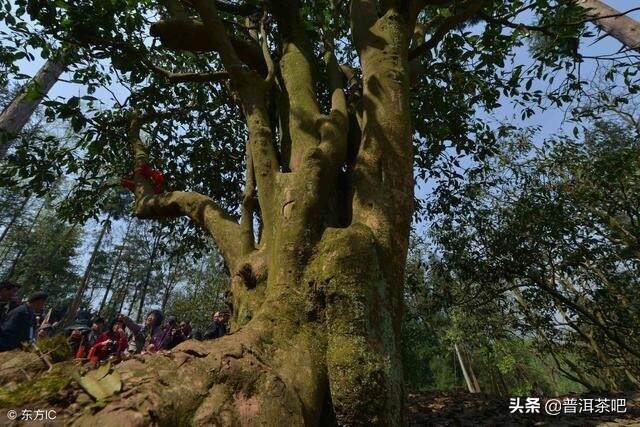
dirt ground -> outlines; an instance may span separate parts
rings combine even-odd
[[[498,398],[480,394],[473,395],[465,392],[428,392],[417,394],[409,394],[406,417],[409,426],[565,426],[640,426],[640,393],[611,396],[564,396],[557,399],[561,400],[568,397],[581,398],[593,398],[626,399],[626,413],[599,413],[567,414],[554,416],[535,414],[511,414],[509,407],[509,398]],[[540,412],[544,413],[544,399],[541,399],[541,407]]]

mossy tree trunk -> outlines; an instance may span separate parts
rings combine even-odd
[[[154,193],[149,179],[142,172],[149,159],[139,131],[147,122],[160,119],[157,114],[135,111],[131,116],[129,140],[136,167],[134,171],[135,216],[146,219],[186,216],[213,237],[231,273],[233,301],[232,334],[212,342],[186,341],[167,356],[155,355],[122,363],[118,368],[124,379],[124,392],[99,411],[76,418],[76,423],[90,425],[146,425],[153,423],[172,425],[187,420],[198,425],[397,425],[402,423],[403,384],[399,342],[403,307],[403,279],[413,207],[413,155],[410,120],[408,47],[418,9],[409,11],[404,3],[387,2],[383,10],[368,0],[351,1],[352,33],[360,60],[362,87],[356,99],[345,96],[345,75],[329,48],[323,66],[316,64],[296,2],[269,1],[269,12],[276,19],[283,43],[277,66],[263,43],[265,33],[254,34],[256,48],[264,54],[257,65],[240,52],[218,16],[214,1],[196,0],[183,3],[199,16],[198,22],[187,19],[176,2],[171,9],[180,17],[155,23],[153,31],[166,46],[189,50],[189,34],[197,34],[197,50],[217,51],[245,116],[248,132],[246,147],[246,185],[239,224],[208,196],[192,192]],[[325,112],[316,94],[319,73],[326,72],[331,101]],[[270,108],[277,108],[277,121],[286,127],[275,134]],[[257,214],[263,227],[256,240],[253,225]]]

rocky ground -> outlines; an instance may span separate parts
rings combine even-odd
[[[102,406],[84,392],[75,380],[70,379],[79,367],[72,363],[59,364],[46,374],[47,367],[43,360],[33,353],[18,352],[0,353],[0,426],[9,425],[63,425],[74,419],[74,414],[82,408],[88,410]],[[457,392],[427,392],[409,395],[406,416],[408,426],[529,426],[640,426],[640,392],[613,396],[567,396],[560,398],[593,399],[604,397],[611,399],[626,399],[626,413],[597,413],[556,415],[510,414],[509,398],[498,398],[481,394],[473,395],[463,391]],[[7,418],[7,411],[15,409],[18,419],[24,408],[33,410],[38,409],[54,409],[59,416],[54,422],[21,422]],[[544,412],[545,401],[542,399],[540,412]],[[118,392],[114,397],[123,395]],[[122,393],[127,393],[126,386]]]

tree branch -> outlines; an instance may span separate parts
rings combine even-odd
[[[598,0],[578,0],[577,4],[585,9],[586,14],[598,28],[605,32],[619,41],[625,46],[634,50],[640,53],[640,23],[623,13]]]
[[[254,228],[253,226],[256,200],[255,199],[255,187],[256,189],[255,174],[250,144],[246,144],[246,173],[244,195],[243,193],[242,210],[240,224],[243,236],[243,245],[246,252],[255,248]]]
[[[330,173],[336,172],[339,165],[345,162],[347,151],[347,137],[349,126],[347,101],[344,89],[344,75],[332,51],[325,54],[325,60],[327,68],[329,84],[329,88],[331,95],[331,110],[329,116],[322,118],[319,126],[320,140],[320,146],[323,151],[328,154],[330,161],[330,167]]]
[[[135,197],[134,210],[134,215],[141,219],[164,218],[171,218],[187,216],[199,226],[209,232],[216,243],[229,268],[233,271],[239,261],[240,256],[244,255],[243,249],[241,245],[241,234],[240,227],[235,220],[210,198],[199,193],[178,191],[162,194],[154,194],[149,178],[141,173],[142,166],[148,164],[147,150],[140,136],[141,126],[147,121],[157,117],[154,113],[143,115],[138,111],[134,111],[131,115],[128,136],[131,151],[134,157],[134,193]]]
[[[305,156],[316,147],[319,141],[319,136],[316,129],[316,122],[320,115],[320,110],[317,99],[315,75],[317,70],[312,48],[300,17],[300,12],[298,6],[282,0],[273,0],[270,5],[282,34],[283,41],[282,54],[280,61],[280,69],[289,102],[289,131],[291,138],[291,157],[289,163],[290,168],[293,172],[300,166]]]
[[[507,19],[501,18],[495,18],[483,13],[478,14],[486,21],[492,23],[502,25],[506,27],[518,30],[523,30],[539,32],[550,37],[557,37],[557,34],[551,31],[546,27],[530,25],[519,23],[513,23]]]
[[[216,0],[215,2],[216,8],[220,11],[231,14],[241,16],[247,16],[258,13],[261,9],[256,5],[248,3],[235,4],[222,0]]]
[[[134,208],[134,215],[139,218],[144,219],[173,218],[184,216],[188,217],[211,235],[232,272],[238,264],[240,257],[245,254],[241,244],[241,230],[239,224],[218,205],[213,199],[195,192],[174,191],[162,194],[145,194],[140,197],[136,196]]]
[[[151,27],[151,35],[159,38],[166,48],[194,52],[206,52],[217,51],[222,42],[216,39],[221,35],[217,32],[213,33],[202,23],[194,21],[176,20],[164,20],[154,23]],[[264,75],[268,72],[263,58],[260,46],[256,43],[228,35],[221,21],[217,19],[218,23],[215,27],[225,32],[224,38],[228,40],[240,61],[248,66]]]
[[[228,79],[230,75],[224,71],[220,71],[204,73],[193,73],[189,72],[181,73],[175,73],[156,65],[144,57],[141,62],[155,73],[165,78],[172,83],[197,82],[216,82]]]
[[[414,49],[409,54],[409,60],[412,60],[423,55],[438,44],[450,31],[471,18],[477,14],[489,1],[485,0],[483,1],[479,0],[474,2],[461,12],[445,19],[443,23],[437,28],[430,39]]]
[[[268,84],[272,84],[275,78],[275,64],[270,53],[268,45],[267,35],[265,29],[265,19],[264,16],[260,23],[261,45],[264,59],[267,66],[268,71],[267,76],[265,80]]]

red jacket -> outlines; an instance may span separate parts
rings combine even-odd
[[[105,332],[98,336],[95,343],[89,352],[88,357],[93,363],[96,363],[107,358],[111,355],[120,355],[128,346],[128,339],[125,337],[115,338],[112,333]],[[109,348],[109,341],[115,341],[115,348]]]

